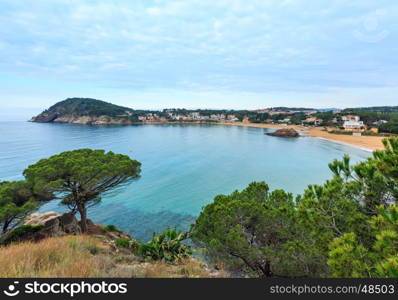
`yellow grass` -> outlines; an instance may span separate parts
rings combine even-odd
[[[194,259],[185,260],[181,264],[173,265],[157,262],[152,263],[144,262],[139,258],[128,252],[117,252],[98,238],[82,235],[80,236],[69,236],[57,238],[51,238],[43,240],[37,243],[29,242],[19,243],[4,247],[0,247],[0,278],[21,277],[29,277],[38,278],[49,277],[53,278],[78,277],[82,278],[97,277],[115,277],[119,278],[140,277],[150,278],[169,277],[226,277],[227,274],[210,272],[204,263]]]
[[[144,264],[141,268],[143,277],[150,278],[205,278],[228,277],[227,273],[223,272],[224,271],[212,273],[207,269],[205,264],[195,259],[187,259],[180,264],[176,265],[170,265],[159,262],[151,264]]]
[[[69,236],[61,238],[52,238],[44,240],[38,243],[27,242],[0,248],[0,277],[94,277],[100,275],[107,266],[93,255],[100,251],[100,245],[98,240],[85,236]]]

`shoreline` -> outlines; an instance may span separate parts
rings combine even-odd
[[[221,122],[217,125],[225,125],[246,127],[267,128],[271,129],[292,128],[298,131],[304,131],[308,133],[302,137],[309,137],[318,138],[326,140],[344,145],[354,147],[366,151],[372,152],[375,150],[380,150],[385,148],[382,141],[385,137],[371,136],[362,136],[342,135],[329,133],[322,128],[318,127],[306,127],[299,125],[290,125],[284,126],[276,124],[249,123],[237,122],[233,123]]]
[[[348,143],[343,142],[335,140],[322,137],[313,137],[314,138],[315,138],[328,141],[331,142],[342,145],[352,147],[368,152],[372,153],[374,150],[372,150],[372,149],[359,146]],[[312,137],[313,136],[306,136],[308,137]],[[378,149],[374,149],[376,150]]]
[[[223,125],[244,127],[265,128],[271,129],[292,128],[298,131],[303,131],[307,133],[301,137],[310,137],[323,139],[340,144],[357,148],[365,151],[372,152],[375,150],[381,150],[385,148],[382,141],[385,137],[373,136],[359,136],[335,134],[325,131],[323,127],[306,127],[299,125],[287,125],[256,123],[230,122],[205,122],[201,121],[183,122],[148,121],[146,122],[141,122],[126,124],[89,124],[91,126],[107,126],[112,125],[116,126],[139,125],[202,125]],[[62,122],[53,122],[60,124],[65,124],[88,125],[86,124]],[[41,123],[39,122],[33,122],[34,123]]]

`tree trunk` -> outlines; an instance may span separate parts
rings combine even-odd
[[[273,274],[271,270],[271,265],[269,261],[265,261],[267,262],[263,265],[260,264],[262,263],[258,263],[257,266],[261,271],[262,272],[262,276],[260,277],[268,278],[266,277],[271,277]]]
[[[5,221],[3,225],[2,232],[3,234],[7,232],[8,231],[8,227],[10,222],[9,221]]]
[[[79,204],[78,202],[77,208],[79,212],[81,219],[81,228],[83,233],[86,233],[87,231],[87,210],[84,202],[80,202]]]

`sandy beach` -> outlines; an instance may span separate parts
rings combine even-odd
[[[236,122],[234,123],[216,123],[221,125],[242,126],[247,127],[270,128],[292,128],[299,131],[305,131],[308,133],[304,136],[327,139],[335,142],[352,146],[365,150],[370,151],[381,149],[385,149],[382,143],[383,137],[373,136],[358,136],[335,134],[331,134],[326,131],[321,127],[307,127],[296,125],[283,126],[276,124],[264,124],[250,123]]]

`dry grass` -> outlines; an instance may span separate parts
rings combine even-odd
[[[98,260],[95,255],[101,252],[101,243],[96,239],[85,236],[66,236],[68,237],[46,239],[38,243],[27,242],[12,245],[0,248],[0,277],[95,277],[100,275],[105,270],[110,267],[109,261]]]
[[[225,272],[211,272],[205,264],[195,259],[187,259],[179,264],[175,265],[165,264],[160,262],[143,264],[141,268],[142,277],[151,278],[209,278],[224,277],[228,277]]]
[[[159,262],[151,263],[143,262],[137,257],[132,254],[121,253],[117,253],[101,240],[93,237],[81,235],[82,236],[69,236],[57,238],[51,238],[43,240],[37,243],[27,242],[15,244],[5,247],[0,247],[0,278],[19,277],[30,277],[37,278],[50,277],[54,278],[73,277],[89,278],[90,277],[104,277],[125,278],[134,277],[157,278],[204,277],[227,277],[227,274],[220,272],[211,272],[207,269],[206,265],[199,261],[194,259],[188,259],[177,265],[172,265]]]

